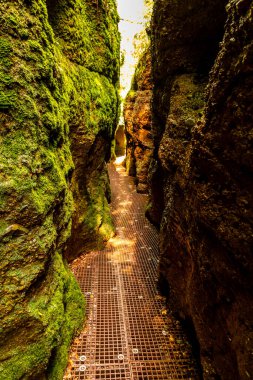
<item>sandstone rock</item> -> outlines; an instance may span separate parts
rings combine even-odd
[[[129,175],[136,177],[137,191],[142,193],[146,193],[148,189],[147,180],[148,170],[153,151],[153,144],[151,128],[151,102],[152,92],[151,69],[151,61],[150,50],[148,49],[144,54],[137,67],[133,81],[132,87],[125,101],[124,108],[124,116],[127,142],[126,153],[126,168]]]
[[[155,140],[155,161],[151,179],[153,199],[149,209],[150,218],[161,222],[160,245],[161,254],[160,271],[160,284],[169,294],[174,310],[191,330],[199,353],[205,379],[247,379],[253,377],[251,354],[253,345],[252,338],[252,283],[253,273],[251,256],[252,250],[252,121],[253,109],[252,94],[253,82],[252,39],[252,17],[253,7],[251,1],[229,1],[227,7],[228,17],[225,27],[225,34],[216,58],[216,53],[224,22],[225,1],[198,1],[176,2],[172,1],[156,1],[153,22],[153,36],[152,40],[154,80],[153,132]],[[206,99],[204,93],[207,82],[208,86]],[[203,113],[203,99],[207,100]],[[214,62],[209,79],[208,72]],[[163,209],[161,216],[156,211]]]
[[[62,379],[71,339],[84,320],[84,299],[63,255],[69,238],[69,256],[73,257],[79,252],[82,244],[96,242],[102,234],[101,240],[111,233],[112,227],[107,211],[108,183],[105,165],[117,118],[117,92],[114,87],[118,77],[119,60],[118,55],[119,38],[117,30],[117,14],[114,1],[107,1],[107,6],[96,6],[93,1],[14,0],[1,3],[0,14],[1,31],[0,44],[0,260],[0,323],[0,379]],[[70,249],[71,234],[75,234],[75,244]]]
[[[115,153],[117,157],[123,156],[125,155],[126,147],[126,143],[125,130],[124,125],[118,125],[117,129],[115,133]]]

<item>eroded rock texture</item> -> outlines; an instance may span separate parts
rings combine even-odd
[[[121,124],[119,124],[115,133],[115,153],[116,157],[124,156],[126,152],[126,141],[125,130],[125,126]]]
[[[156,0],[155,5],[152,42],[154,79],[154,116],[155,156],[152,172],[152,200],[149,210],[150,219],[161,224],[160,245],[161,252],[160,273],[161,285],[167,290],[174,309],[195,332],[199,347],[204,379],[248,379],[253,377],[252,360],[253,337],[252,326],[252,258],[252,182],[253,66],[253,3],[247,0],[217,1],[185,1],[180,2]],[[208,83],[206,96],[204,90]],[[208,73],[213,65],[209,78]]]
[[[152,91],[151,68],[151,54],[149,48],[143,55],[138,64],[133,80],[131,89],[127,96],[124,106],[124,116],[127,142],[126,155],[126,168],[129,175],[136,177],[137,191],[141,193],[146,193],[148,189],[147,180],[149,166],[153,151],[153,140],[151,130],[151,103]]]
[[[82,323],[84,315],[84,302],[80,291],[63,257],[67,240],[70,238],[67,253],[70,258],[78,253],[81,246],[109,236],[112,230],[106,197],[107,187],[107,175],[104,167],[116,123],[117,107],[117,93],[114,87],[118,77],[118,46],[117,15],[114,1],[101,2],[70,0],[13,0],[1,3],[0,16],[1,31],[0,44],[0,254],[1,259],[0,280],[0,347],[0,379],[62,379],[69,345],[73,335]]]

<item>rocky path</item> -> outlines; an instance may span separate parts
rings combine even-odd
[[[111,210],[116,228],[116,236],[110,240],[107,246],[103,251],[93,252],[78,259],[74,262],[72,268],[87,301],[87,322],[85,328],[73,344],[65,379],[85,379],[89,380],[102,379],[148,380],[189,379],[199,379],[191,358],[190,349],[178,322],[174,320],[166,308],[164,300],[158,293],[156,289],[158,258],[158,236],[156,231],[145,218],[144,211],[147,196],[136,193],[132,179],[127,176],[122,166],[111,165],[109,169],[112,192],[112,199]]]

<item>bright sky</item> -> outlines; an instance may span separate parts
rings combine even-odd
[[[119,11],[120,18],[126,18],[133,21],[138,21],[143,18],[144,7],[144,3],[143,0],[117,0],[118,4],[118,13]]]
[[[139,32],[143,29],[144,25],[144,13],[145,9],[144,4],[144,0],[117,0],[118,6],[118,11],[120,18],[124,20],[119,22],[119,28],[121,35],[121,51],[125,51],[125,62],[121,69],[121,95],[123,99],[126,96],[130,88],[132,77],[134,73],[134,69],[137,62],[136,61],[133,56],[134,49],[133,46],[133,41],[135,34]]]

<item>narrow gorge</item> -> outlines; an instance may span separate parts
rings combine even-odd
[[[149,41],[142,50],[126,100],[120,100],[120,42],[118,4],[115,0],[7,0],[0,2],[0,316],[0,380],[124,379],[129,380],[167,379],[246,380],[253,378],[253,270],[252,266],[253,238],[253,156],[253,4],[251,0],[154,0],[151,22],[145,26]],[[115,158],[124,151],[124,128],[126,143],[126,156],[122,167]],[[121,102],[123,102],[124,126],[119,126]],[[124,4],[135,13],[134,2]]]

